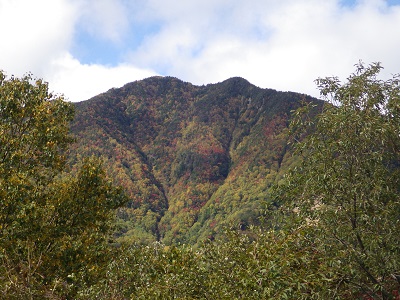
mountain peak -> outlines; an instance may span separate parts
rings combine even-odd
[[[252,85],[249,81],[241,77],[237,76],[233,77],[227,79],[222,82],[223,83],[234,84],[238,84],[245,85],[243,84]]]
[[[304,99],[304,95],[259,88],[242,77],[233,77],[219,83],[197,86],[173,77],[154,76],[142,80],[129,83],[122,87],[102,94],[84,103],[76,104],[76,117],[71,127],[78,141],[71,153],[87,156],[94,155],[103,157],[105,166],[117,184],[123,187],[131,200],[127,207],[121,210],[120,233],[124,239],[142,239],[148,241],[162,240],[166,244],[179,243],[195,243],[214,236],[227,224],[240,224],[240,229],[258,223],[258,217],[263,210],[263,201],[268,198],[268,187],[281,175],[280,171],[286,169],[295,161],[287,147],[287,129],[292,113]]]

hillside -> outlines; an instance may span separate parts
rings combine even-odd
[[[131,200],[128,206],[118,212],[117,234],[121,240],[145,242],[160,240],[167,244],[178,243],[194,243],[204,239],[213,239],[224,225],[244,228],[257,222],[268,200],[268,188],[296,159],[292,157],[287,146],[287,127],[291,117],[291,111],[299,106],[302,101],[319,101],[305,95],[258,88],[242,78],[232,78],[220,83],[203,86],[196,86],[171,77],[152,77],[147,79],[127,84],[121,88],[112,89],[89,100],[76,104],[76,116],[71,129],[78,141],[71,149],[71,158],[93,154],[104,158],[106,168],[116,183],[124,187]]]

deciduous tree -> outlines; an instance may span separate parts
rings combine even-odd
[[[332,286],[340,297],[368,296],[372,299],[391,299],[400,288],[400,83],[397,75],[388,80],[380,80],[378,76],[382,68],[378,62],[367,66],[359,62],[356,70],[344,84],[336,78],[321,78],[316,81],[323,95],[329,100],[316,118],[308,118],[304,111],[298,111],[296,120],[292,124],[293,136],[300,139],[296,144],[297,153],[303,155],[303,163],[286,177],[283,184],[278,188],[278,199],[297,221],[296,225],[313,227],[315,246],[319,251],[323,251],[327,261],[331,263],[331,269],[336,275]]]
[[[69,124],[73,116],[73,106],[61,97],[49,93],[47,83],[27,75],[21,78],[8,78],[0,71],[0,260],[0,298],[9,299],[34,299],[60,296],[73,295],[81,285],[91,282],[101,275],[102,267],[107,258],[108,247],[109,223],[112,211],[125,201],[124,194],[109,183],[98,160],[92,159],[85,160],[74,175],[65,173],[65,158],[67,147],[73,140],[69,134]]]

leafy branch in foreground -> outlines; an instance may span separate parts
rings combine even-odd
[[[102,276],[104,267],[108,262],[109,248],[108,243],[110,219],[115,208],[123,204],[125,200],[122,192],[110,185],[97,159],[88,159],[84,161],[75,175],[65,174],[65,152],[68,146],[73,140],[69,135],[69,124],[73,116],[73,107],[61,97],[57,97],[48,92],[48,84],[42,81],[33,79],[31,75],[20,78],[7,78],[0,71],[0,264],[0,299],[33,299],[73,297],[83,285],[92,283]]]
[[[397,76],[385,81],[377,79],[382,67],[377,63],[366,66],[360,62],[354,72],[343,85],[337,78],[321,78],[316,81],[322,93],[331,102],[325,104],[323,112],[313,119],[305,117],[304,112],[299,111],[291,128],[312,131],[306,135],[296,132],[296,136],[302,137],[301,141],[294,144],[298,153],[303,156],[303,163],[288,174],[283,182],[276,190],[275,196],[279,200],[287,214],[292,216],[292,226],[311,226],[315,234],[315,248],[323,252],[327,261],[334,262],[331,269],[336,275],[336,287],[341,297],[355,297],[363,295],[375,299],[393,299],[400,289],[400,118],[400,82]]]

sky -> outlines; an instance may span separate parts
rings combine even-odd
[[[240,76],[259,87],[303,93],[318,97],[319,93],[314,81],[317,77],[338,76],[343,82],[355,69],[354,65],[361,60],[366,63],[381,62],[384,68],[382,75],[384,79],[400,73],[400,0],[64,0],[0,0],[0,69],[8,75],[22,76],[28,72],[47,81],[52,92],[65,95],[66,99],[73,102],[85,100],[115,87],[120,87],[127,83],[156,75],[171,76],[199,85],[220,82],[231,77]]]

